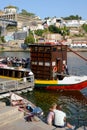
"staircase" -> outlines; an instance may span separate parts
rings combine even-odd
[[[5,104],[0,102],[0,126],[10,123],[21,118],[23,118],[24,115],[23,112],[18,111],[18,107],[5,106]],[[2,104],[2,105],[1,106],[1,104]]]

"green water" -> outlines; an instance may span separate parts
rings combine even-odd
[[[87,126],[87,98],[82,95],[79,91],[56,91],[58,92],[53,91],[37,90],[32,91],[34,92],[22,93],[22,96],[33,102],[35,105],[41,107],[43,109],[45,117],[46,117],[49,110],[50,106],[53,102],[55,102],[60,105],[61,105],[63,111],[66,112],[67,116],[67,121],[71,122],[70,123],[75,125],[78,126],[84,125]]]
[[[37,106],[41,107],[44,112],[44,118],[43,116],[44,120],[46,118],[49,111],[49,109],[52,103],[55,102],[59,105],[61,105],[62,109],[66,114],[67,116],[67,121],[72,124],[75,125],[76,125],[77,128],[84,125],[85,126],[87,126],[87,96],[84,96],[81,92],[77,91],[50,91],[39,89],[41,90],[35,90],[31,92],[23,93],[22,92],[21,96],[27,99],[33,103]],[[8,104],[6,105],[10,105],[8,99],[6,98],[7,99],[2,99],[2,101],[4,101]],[[87,90],[86,88],[84,93],[86,92],[87,95]]]

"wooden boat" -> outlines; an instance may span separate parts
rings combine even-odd
[[[29,58],[25,59],[22,58],[21,61],[19,58],[15,57],[14,58],[12,57],[5,57],[4,59],[0,60],[0,76],[5,76],[13,78],[19,78],[28,77],[30,72],[32,71],[29,69]],[[32,74],[33,76],[33,73]]]
[[[21,66],[19,67],[8,66],[4,64],[0,64],[0,76],[5,76],[13,78],[19,78],[28,77],[29,75],[30,72],[31,74],[31,70],[27,68],[22,68]],[[33,76],[33,73],[32,74]]]
[[[15,107],[15,106],[18,107],[18,110],[23,112],[27,115],[31,116],[36,115],[39,117],[43,115],[43,112],[41,108],[34,105],[33,103],[26,99],[22,97],[17,94],[13,93],[10,94],[10,99],[11,105]]]
[[[61,80],[57,79],[59,80],[35,80],[35,87],[37,88],[41,88],[49,90],[79,90],[83,89],[87,87],[87,76],[66,76]]]
[[[87,87],[87,76],[81,76],[69,75],[68,69],[67,66],[67,45],[63,45],[60,43],[46,42],[48,43],[42,43],[29,45],[31,52],[30,50],[31,58],[31,70],[33,71],[35,79],[35,88],[39,88],[50,90],[80,90]],[[82,58],[81,55],[80,57]],[[87,59],[86,60],[87,62]]]

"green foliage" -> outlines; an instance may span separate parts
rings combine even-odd
[[[75,15],[77,16],[71,15],[68,17],[63,18],[65,17],[61,17],[65,20],[81,20],[83,18],[81,16]]]
[[[87,31],[87,24],[83,24],[82,27],[83,28],[86,33]]]
[[[10,5],[5,8],[12,8],[19,9],[17,8],[19,7]]]
[[[54,33],[58,33],[61,34],[61,29],[53,25],[50,25],[48,28],[50,32]]]
[[[70,32],[68,28],[64,26],[64,28],[61,28],[62,35],[65,36],[70,34]]]
[[[1,51],[4,50],[4,49],[3,45],[0,49]]]
[[[5,28],[9,31],[9,30],[13,30],[16,31],[17,29],[17,27],[15,26],[9,25]]]
[[[1,37],[1,32],[2,28],[0,25],[0,35]]]
[[[6,42],[4,38],[4,35],[3,37],[2,35],[1,40],[3,43]]]
[[[19,9],[17,6],[15,6],[10,5],[4,8],[9,8],[7,9],[11,8],[15,8],[17,12]]]
[[[24,43],[26,44],[30,44],[35,43],[34,36],[32,34],[28,34],[30,35],[26,37]]]
[[[38,36],[42,36],[42,35],[44,32],[44,30],[40,29],[39,29],[35,31],[35,34]]]
[[[31,16],[35,16],[35,14],[25,11],[27,10],[22,9],[22,12],[19,14]]]

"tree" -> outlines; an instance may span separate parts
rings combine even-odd
[[[63,18],[65,17],[61,17],[65,20],[81,20],[83,18],[81,16],[75,15],[77,16],[71,15],[70,16]]]
[[[30,35],[26,37],[24,43],[26,44],[30,44],[35,43],[35,40],[33,35],[32,34],[28,34]]]
[[[39,29],[35,31],[35,34],[39,36],[43,36],[42,35],[44,32],[44,30],[40,29]]]
[[[82,27],[83,28],[86,33],[87,31],[87,24],[83,24]]]
[[[33,13],[28,12],[25,10],[23,8],[20,14],[25,15],[31,16],[35,16],[35,14]]]
[[[2,35],[1,40],[3,43],[6,42],[4,38],[4,35],[3,37]]]
[[[64,38],[65,36],[70,34],[70,32],[68,28],[64,26],[65,27],[61,28],[61,30],[62,34],[61,34]]]
[[[53,25],[50,25],[48,28],[50,32],[54,33],[58,33],[61,34],[61,29]]]

